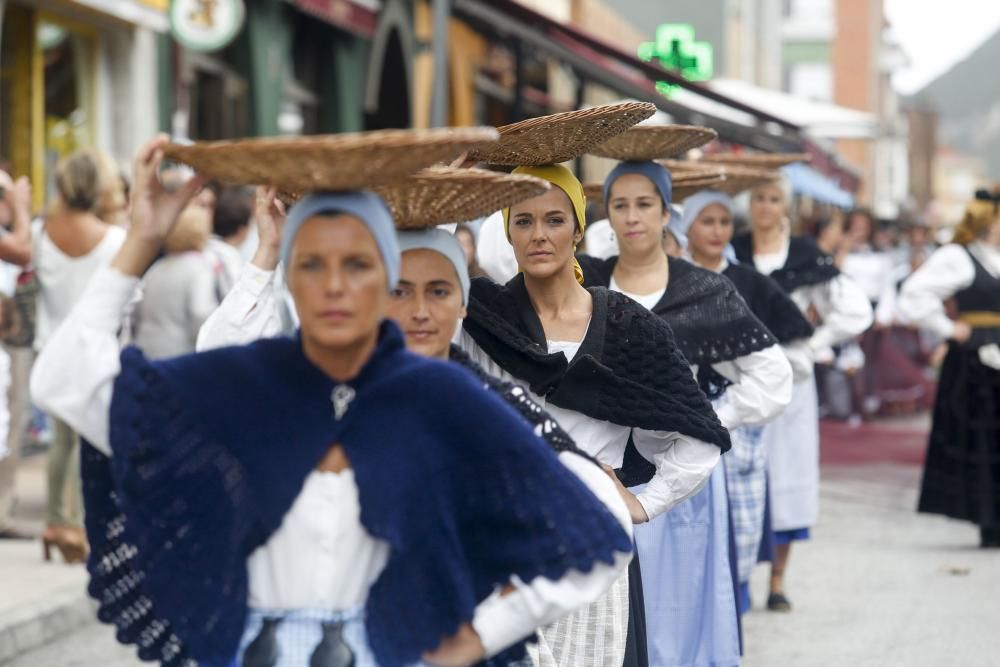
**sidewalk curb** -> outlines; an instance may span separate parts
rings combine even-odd
[[[0,615],[0,665],[20,655],[33,650],[74,631],[90,622],[96,621],[94,608],[85,591],[78,586],[65,587],[44,601],[21,606],[17,610]]]

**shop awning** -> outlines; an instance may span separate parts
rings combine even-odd
[[[878,135],[878,120],[874,114],[829,103],[821,102],[779,91],[760,87],[744,81],[729,79],[715,79],[707,84],[711,89],[738,99],[794,123],[801,128],[803,134],[819,139],[875,139]]]
[[[645,62],[589,33],[571,25],[561,23],[511,0],[453,0],[453,13],[480,33],[492,35],[499,40],[515,39],[554,59],[569,65],[582,79],[598,84],[616,92],[623,97],[652,102],[673,118],[674,122],[708,125],[717,130],[722,140],[772,152],[802,150],[801,130],[796,124],[704,86],[693,83],[655,63]],[[656,81],[664,81],[681,87],[685,92],[739,115],[739,119],[696,109],[663,96],[655,88]]]
[[[831,204],[844,209],[848,209],[854,206],[854,198],[850,193],[844,190],[832,180],[805,164],[798,163],[786,166],[782,170],[790,181],[794,192],[823,203]]]

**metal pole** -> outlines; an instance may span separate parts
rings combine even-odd
[[[449,38],[450,0],[433,0],[433,53],[434,67],[431,116],[431,127],[443,127],[447,125],[448,119],[449,96],[448,81],[449,71],[448,64]]]

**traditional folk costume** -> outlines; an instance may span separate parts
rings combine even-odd
[[[744,613],[750,609],[749,580],[760,550],[763,536],[767,493],[767,453],[764,446],[762,425],[743,425],[730,430],[735,447],[723,458],[726,467],[727,483],[737,551],[740,611]],[[796,381],[807,379],[811,374],[812,362],[803,344],[812,336],[814,329],[795,304],[774,280],[747,266],[723,258],[717,271],[730,280],[751,310],[780,344],[790,363]],[[727,194],[707,189],[688,198],[683,203],[683,216],[677,227],[682,233],[686,232],[706,207],[715,203],[733,212],[733,201]]]
[[[882,413],[899,414],[898,408],[905,406],[927,409],[931,408],[934,392],[933,384],[926,376],[919,341],[913,330],[895,326],[897,315],[898,270],[890,253],[876,251],[869,244],[847,254],[843,260],[842,271],[857,282],[872,304],[878,326],[863,333],[858,341],[865,365],[853,380],[854,398],[851,414],[867,417]]]
[[[523,654],[522,640],[537,626],[566,613],[567,598],[585,602],[599,597],[625,565],[630,549],[628,532],[597,497],[561,464],[521,417],[462,369],[405,352],[401,331],[389,321],[381,325],[377,347],[356,378],[342,383],[330,378],[306,359],[298,335],[152,363],[131,347],[119,356],[115,333],[140,281],[107,268],[97,278],[36,364],[31,386],[35,400],[73,424],[89,441],[83,466],[88,530],[92,546],[90,592],[99,602],[99,619],[116,625],[120,641],[138,645],[140,657],[170,665],[204,664],[283,667],[412,665],[465,622],[473,624],[489,654],[514,659]],[[284,257],[300,224],[317,213],[349,213],[366,224],[379,246],[391,285],[398,275],[399,254],[389,213],[375,195],[354,193],[307,198],[294,208],[285,227]],[[337,474],[314,469],[334,443],[343,447],[352,467]],[[498,587],[510,584],[514,591],[500,597]]]
[[[790,237],[780,252],[769,254],[755,253],[751,235],[734,238],[733,245],[738,262],[773,278],[805,315],[812,308],[821,320],[804,347],[811,355],[858,335],[870,326],[873,320],[872,308],[864,294],[853,280],[840,274],[830,257],[821,252],[812,239],[804,237]],[[777,542],[784,545],[794,540],[808,539],[810,527],[815,523],[818,513],[819,485],[819,435],[816,385],[811,366],[805,379],[798,379],[793,389],[792,401],[782,414],[764,427],[763,439],[767,453],[772,517]]]
[[[912,324],[931,330],[946,339],[952,336],[956,324],[947,316],[943,302],[953,297],[957,306],[958,320],[972,326],[972,337],[965,344],[951,341],[941,371],[919,502],[919,511],[973,522],[980,526],[982,546],[1000,546],[1000,249],[981,242],[973,242],[966,245],[950,244],[938,249],[903,285],[899,306],[901,314]]]
[[[716,468],[706,488],[654,521],[636,527],[637,558],[641,564],[647,640],[650,666],[738,665],[740,648],[735,567],[730,555],[730,519],[725,466]],[[774,337],[754,315],[728,280],[679,258],[668,258],[668,281],[663,290],[647,295],[624,293],[669,324],[682,353],[732,440],[733,450],[722,456],[725,461],[736,451],[751,449],[750,432],[737,427],[761,424],[778,414],[791,399],[792,372]],[[622,162],[605,180],[605,201],[609,201],[613,182],[627,173],[645,176],[655,185],[666,207],[671,203],[671,179],[669,171],[653,162]],[[621,292],[613,276],[619,257],[602,260],[581,256],[586,285],[602,285]],[[653,470],[630,450],[623,471],[623,482],[637,490],[648,481]],[[673,232],[682,239],[682,229]]]
[[[473,281],[472,298],[459,345],[490,372],[521,385],[556,418],[581,449],[612,468],[621,468],[629,442],[638,456],[649,463],[653,471],[637,497],[652,520],[703,488],[723,451],[729,447],[729,437],[695,382],[667,324],[630,299],[603,287],[592,287],[593,312],[587,333],[581,341],[548,341],[527,292],[523,275],[518,275],[502,286],[483,280]],[[623,577],[602,600],[574,613],[543,630],[535,663],[545,667],[620,666],[625,655],[628,613],[628,581]],[[566,168],[551,167],[519,168],[514,172],[537,176],[562,189],[573,203],[577,224],[583,224],[583,188]]]

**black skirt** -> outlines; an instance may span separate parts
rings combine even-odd
[[[919,511],[970,521],[990,530],[1000,529],[1000,372],[981,363],[976,349],[951,345],[942,367],[939,384],[919,503]]]

